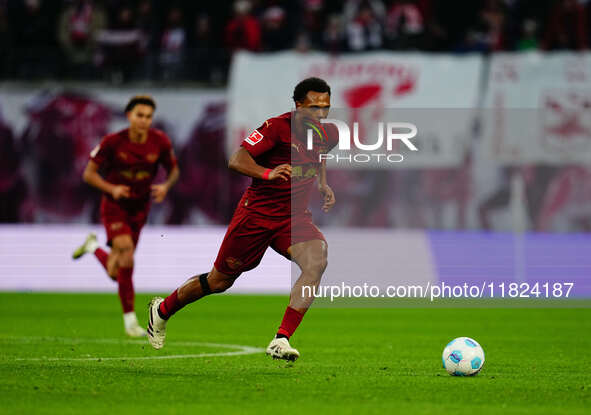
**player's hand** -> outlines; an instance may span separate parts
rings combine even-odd
[[[112,188],[111,194],[114,200],[118,200],[124,198],[129,198],[130,196],[130,187],[125,185],[117,185]]]
[[[283,164],[274,168],[269,174],[268,179],[270,180],[274,180],[279,178],[285,180],[283,181],[287,181],[290,179],[292,171],[292,167],[288,164]]]
[[[335,204],[336,203],[336,199],[333,190],[329,187],[331,186],[326,185],[322,186],[323,185],[319,186],[319,192],[323,195],[324,199],[324,203],[322,207],[323,212],[328,212]]]
[[[151,194],[153,198],[156,203],[161,203],[165,198],[169,189],[167,185],[165,184],[156,184],[151,186]]]

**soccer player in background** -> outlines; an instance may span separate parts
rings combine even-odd
[[[91,152],[89,161],[83,174],[83,180],[87,183],[103,192],[100,209],[102,221],[107,234],[107,243],[111,248],[109,253],[99,247],[95,234],[90,234],[85,241],[73,254],[73,258],[77,259],[88,253],[93,253],[105,270],[110,278],[118,283],[118,291],[123,311],[124,328],[127,335],[134,337],[146,336],[146,331],[139,325],[134,309],[134,291],[132,279],[134,263],[134,254],[141,230],[147,219],[152,199],[157,203],[162,202],[170,189],[179,178],[179,170],[170,140],[162,131],[150,128],[156,106],[155,102],[150,96],[135,96],[130,100],[125,109],[129,127],[116,133],[105,136],[97,147]],[[160,184],[152,184],[160,165],[164,166],[168,174],[166,181]],[[104,179],[99,172],[99,168],[104,175]]]
[[[265,352],[275,358],[295,361],[300,353],[290,345],[289,340],[313,301],[313,297],[305,297],[301,287],[310,286],[313,290],[318,285],[327,264],[327,244],[323,235],[313,223],[311,214],[307,208],[312,188],[318,175],[318,188],[324,197],[323,211],[327,212],[335,203],[334,193],[326,182],[325,163],[320,163],[320,154],[329,151],[337,142],[336,128],[326,129],[318,122],[327,116],[330,105],[330,88],[326,82],[317,78],[308,78],[299,83],[294,90],[295,112],[289,112],[269,119],[242,142],[241,147],[229,159],[229,168],[252,178],[252,184],[245,192],[236,209],[211,271],[191,278],[165,299],[157,297],[152,300],[149,307],[148,339],[155,349],[163,348],[167,320],[181,308],[209,294],[222,292],[228,289],[241,274],[256,267],[269,246],[297,264],[302,272],[292,289],[289,303],[278,331]],[[307,149],[307,130],[315,131],[312,151]]]

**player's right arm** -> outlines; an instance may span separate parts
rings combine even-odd
[[[96,148],[91,152],[89,161],[83,173],[83,180],[90,185],[113,197],[113,199],[118,200],[122,198],[129,198],[131,190],[129,186],[113,184],[104,180],[98,171],[101,165],[111,160],[114,152],[115,141],[114,136],[106,136]]]
[[[242,142],[241,147],[230,158],[228,165],[230,169],[242,174],[258,179],[269,180],[281,179],[288,181],[291,175],[291,166],[288,164],[282,164],[272,169],[267,168],[258,164],[254,158],[272,149],[277,144],[278,136],[275,125],[272,121],[266,121],[262,126],[255,130]]]
[[[130,190],[129,186],[112,184],[103,179],[101,175],[98,173],[99,165],[91,159],[85,169],[83,175],[83,180],[90,185],[112,196],[116,200],[123,198],[130,198]]]
[[[318,188],[319,192],[323,195],[324,203],[323,201],[322,211],[327,212],[332,208],[336,202],[336,198],[332,189],[327,182],[326,167],[326,158],[321,162],[318,178]]]
[[[292,167],[288,164],[283,164],[278,166],[273,169],[268,169],[262,166],[258,165],[252,156],[246,149],[242,147],[234,153],[229,160],[228,167],[233,170],[244,175],[259,179],[275,180],[275,179],[280,178],[286,181],[290,179]]]

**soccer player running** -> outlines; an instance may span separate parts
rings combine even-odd
[[[327,263],[327,246],[324,236],[313,223],[311,214],[307,208],[312,188],[318,175],[318,188],[324,197],[323,211],[327,212],[335,203],[334,193],[326,182],[325,164],[319,162],[319,154],[330,150],[337,142],[336,127],[329,135],[318,120],[327,117],[330,104],[330,88],[326,82],[318,78],[309,78],[300,82],[295,88],[293,96],[297,110],[267,120],[241,143],[241,148],[230,157],[229,168],[252,178],[252,184],[246,190],[235,211],[211,271],[191,278],[164,299],[157,297],[152,299],[149,308],[148,338],[153,348],[160,349],[164,344],[167,320],[184,306],[212,293],[220,293],[230,288],[240,274],[256,267],[269,246],[297,264],[302,272],[291,291],[290,301],[278,331],[265,352],[273,357],[293,361],[299,357],[299,352],[289,344],[289,340],[313,301],[313,297],[304,297],[302,287],[307,286],[314,288],[319,284]],[[307,129],[315,131],[312,151],[306,150]]]
[[[147,219],[152,199],[157,203],[162,202],[170,189],[179,178],[179,170],[170,140],[162,131],[150,128],[156,106],[155,102],[150,96],[137,96],[130,99],[125,109],[126,115],[129,122],[129,128],[104,137],[99,145],[91,152],[90,159],[83,174],[83,180],[103,192],[100,209],[101,218],[107,234],[107,245],[113,247],[109,253],[99,247],[95,234],[90,234],[82,245],[74,251],[73,258],[77,259],[88,253],[93,253],[105,270],[110,278],[118,283],[118,292],[122,307],[125,332],[130,336],[137,337],[146,336],[146,331],[139,325],[134,309],[134,289],[132,279],[134,264],[134,254],[141,230]],[[152,184],[160,165],[164,166],[168,174],[166,181],[160,184]],[[99,168],[104,174],[104,179],[99,172]]]

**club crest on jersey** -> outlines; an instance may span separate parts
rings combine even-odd
[[[247,143],[251,145],[255,145],[263,139],[263,135],[255,129],[245,140]]]
[[[146,158],[148,162],[153,163],[157,160],[158,156],[158,155],[154,153],[151,153],[147,155]]]

